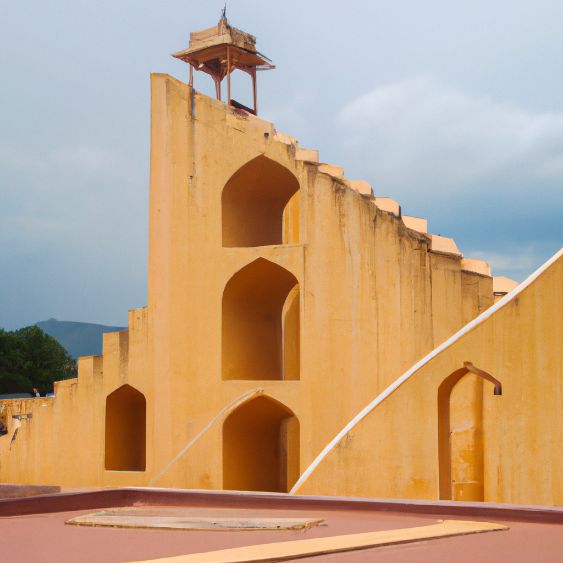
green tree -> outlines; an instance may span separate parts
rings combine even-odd
[[[31,326],[11,332],[0,329],[0,393],[30,392],[34,386],[43,394],[52,391],[54,381],[70,378],[75,372],[75,363],[58,341],[45,333],[39,327]]]
[[[22,347],[20,341],[14,332],[8,332],[0,329],[0,393],[21,392],[30,392],[33,386],[30,380],[20,373],[25,360]]]

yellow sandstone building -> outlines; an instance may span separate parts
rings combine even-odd
[[[308,494],[488,501],[550,505],[563,503],[561,354],[563,306],[563,259],[561,251],[518,288],[506,278],[493,278],[486,262],[464,258],[453,240],[428,233],[425,219],[404,215],[398,202],[375,195],[367,182],[347,179],[341,167],[320,162],[318,151],[301,148],[296,140],[257,117],[256,70],[272,67],[256,50],[253,37],[233,28],[223,18],[215,28],[192,34],[190,48],[174,55],[190,64],[190,85],[164,74],[152,74],[148,306],[129,312],[128,331],[104,334],[103,356],[79,358],[78,378],[57,383],[55,398],[2,401],[0,411],[10,432],[0,439],[0,483],[57,484],[66,487],[139,486],[275,491]],[[210,73],[221,97],[221,83],[235,68],[249,73],[254,83],[254,109],[231,100],[229,83],[226,103],[194,91],[192,68]]]

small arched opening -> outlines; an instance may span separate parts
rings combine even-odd
[[[228,416],[223,425],[223,489],[230,490],[288,492],[299,476],[299,421],[292,411],[277,401],[265,396],[260,396],[245,403]]]
[[[222,238],[224,247],[251,247],[269,245],[299,243],[299,183],[295,175],[282,165],[264,156],[258,156],[243,166],[227,182],[222,193]]]
[[[464,362],[464,367],[453,372],[442,382],[438,389],[438,441],[439,463],[439,495],[442,500],[484,501],[484,458],[483,435],[483,382],[488,381],[494,385],[494,395],[502,395],[502,384],[490,374],[473,366],[470,362]]]
[[[123,385],[106,397],[105,426],[105,469],[121,471],[144,471],[146,464],[146,401],[143,394],[129,385]]]
[[[291,379],[299,379],[300,358],[300,321],[299,284],[294,275],[284,268],[265,259],[259,258],[236,273],[228,282],[223,293],[222,308],[222,379],[272,380]]]

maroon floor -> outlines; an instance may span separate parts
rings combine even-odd
[[[502,518],[481,514],[445,515],[455,509],[439,506],[443,515],[423,514],[422,510],[435,511],[437,505],[413,506],[418,513],[411,512],[407,502],[401,511],[386,511],[384,503],[356,503],[344,501],[302,500],[288,502],[284,497],[259,497],[252,495],[228,495],[181,492],[172,497],[151,492],[151,498],[128,498],[119,503],[110,503],[105,506],[143,505],[184,506],[187,511],[203,516],[215,515],[296,516],[318,517],[326,519],[326,525],[302,531],[251,532],[194,532],[174,530],[135,530],[64,525],[65,520],[76,515],[96,511],[104,501],[117,499],[76,495],[70,497],[71,503],[86,503],[81,509],[62,512],[47,512],[65,495],[55,495],[20,501],[0,501],[0,514],[16,513],[0,517],[0,561],[7,563],[114,563],[147,559],[261,543],[425,525],[447,518],[500,522],[509,526],[511,530],[434,540],[348,553],[306,558],[312,562],[358,562],[363,561],[408,562],[523,562],[546,563],[563,561],[563,525],[556,523],[559,516],[543,518],[530,516],[531,522],[518,512],[505,511]],[[17,510],[31,512],[41,510],[38,514],[18,515]]]

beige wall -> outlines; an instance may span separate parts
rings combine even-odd
[[[481,486],[484,501],[512,503],[559,505],[563,502],[561,455],[563,412],[561,385],[563,294],[563,257],[559,258],[528,287],[513,299],[414,373],[343,438],[299,489],[299,493],[429,499],[454,497],[464,490],[470,497]],[[453,479],[465,480],[453,483],[453,492],[443,485],[440,491],[440,453],[448,450],[447,438],[439,440],[439,428],[447,412],[440,403],[438,390],[445,380],[463,368],[464,362],[470,362],[502,383],[502,396],[493,395],[493,383],[481,379],[483,394],[474,398],[482,413],[477,430],[470,439],[458,422],[465,416],[462,410],[450,418],[452,454],[450,464]],[[475,376],[468,373],[453,388],[451,399],[458,399],[458,386],[471,384]],[[467,443],[476,439],[478,444],[468,453],[459,442]],[[467,409],[474,414],[478,409]]]
[[[312,156],[276,132],[272,124],[227,108],[223,104],[201,95],[166,74],[152,76],[148,307],[129,312],[129,331],[104,335],[103,357],[81,359],[78,380],[58,385],[55,400],[30,402],[23,409],[33,413],[31,421],[24,421],[11,447],[0,437],[0,481],[68,485],[149,485],[189,442],[205,432],[155,483],[162,486],[222,488],[224,467],[222,426],[237,399],[253,390],[276,401],[298,422],[300,446],[297,458],[302,471],[345,423],[374,396],[419,359],[493,302],[492,278],[462,270],[460,254],[431,251],[430,236],[407,228],[397,215],[378,209],[373,198],[352,189],[345,179],[321,172],[317,163],[300,160],[300,155]],[[104,469],[106,396],[127,383],[146,398],[146,471],[108,471]],[[223,295],[230,279],[259,258],[273,263],[262,278],[254,268],[231,296],[242,296],[237,304]],[[418,495],[426,487],[405,483],[399,496]],[[459,409],[475,419],[474,407],[461,397]],[[429,461],[425,455],[418,461],[422,483]],[[404,419],[418,428],[415,405]],[[258,344],[253,336],[263,333],[262,325],[272,333]],[[226,185],[243,190],[227,197],[222,193]],[[247,226],[238,234],[232,218]],[[252,241],[269,242],[273,236],[274,244],[251,246]],[[478,384],[467,384],[472,397]],[[281,469],[295,476],[294,466]],[[250,379],[235,379],[245,371]],[[284,374],[285,380],[272,379],[277,374]],[[227,223],[222,225],[222,203]],[[242,321],[236,309],[248,315]],[[244,194],[253,198],[246,206]],[[270,351],[277,341],[281,349]]]

